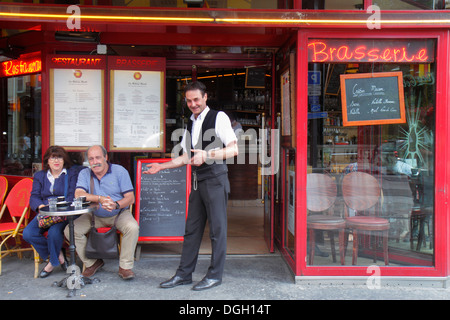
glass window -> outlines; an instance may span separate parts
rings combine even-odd
[[[2,83],[2,87],[7,89],[1,91],[1,103],[0,107],[1,119],[1,146],[0,150],[1,162],[0,166],[1,170],[1,174],[25,176],[32,176],[33,171],[39,170],[41,165],[41,74],[35,74],[33,75],[28,75],[1,79]]]
[[[202,6],[206,3],[206,8],[217,8],[240,9],[277,9],[278,4],[276,0],[263,0],[265,1],[257,0],[206,0],[204,1],[193,1],[192,3],[198,6]],[[186,3],[184,1],[170,0],[150,0],[150,6],[155,7],[186,7]]]
[[[307,191],[308,203],[308,244],[314,243],[314,258],[308,262],[315,265],[341,265],[339,248],[347,248],[344,265],[371,265],[375,263],[382,265],[388,262],[390,266],[407,265],[432,266],[434,262],[434,204],[435,120],[434,115],[436,86],[435,81],[435,62],[429,63],[341,63],[335,64],[309,63],[310,70],[320,71],[323,86],[319,96],[313,96],[314,89],[309,89],[308,152],[308,185]],[[356,125],[344,126],[339,75],[346,73],[373,73],[402,71],[406,121],[399,124]],[[361,216],[373,217],[367,226]],[[339,224],[340,219],[347,221],[346,228]],[[358,254],[352,261],[352,246]],[[324,215],[328,220],[317,223]],[[361,228],[355,223],[360,218]],[[331,250],[335,246],[335,255]]]
[[[322,9],[329,10],[362,10],[364,7],[362,0],[330,0],[326,1],[308,0],[302,0],[302,9],[313,9],[318,10]]]
[[[295,176],[296,172],[295,167],[295,149],[284,149],[285,156],[284,159],[285,163],[284,164],[285,173],[284,171],[285,196],[284,194],[285,202],[285,206],[284,210],[286,214],[285,219],[285,235],[284,246],[288,251],[295,259],[294,255],[295,251],[295,226],[296,222],[295,217],[295,197],[296,191]]]
[[[445,8],[445,1],[425,0],[374,0],[373,4],[378,6],[382,10],[439,10]]]

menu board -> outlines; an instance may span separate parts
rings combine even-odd
[[[103,107],[104,71],[96,69],[50,69],[50,126],[51,130],[50,137],[50,144],[57,145],[79,149],[89,146],[103,143]]]
[[[342,102],[343,126],[347,126],[405,123],[405,111],[402,72],[383,72],[381,73],[347,74],[340,75],[342,94],[341,96]]]
[[[248,88],[265,88],[265,68],[251,67],[247,67],[246,70],[245,87]]]
[[[164,124],[165,120],[164,106],[165,92],[165,59],[152,57],[135,57],[116,56],[108,58],[108,65],[110,69],[110,126],[109,149],[113,151],[154,151],[161,152],[165,150]]]
[[[185,229],[185,222],[187,215],[188,201],[190,186],[190,166],[183,166],[178,168],[162,170],[155,174],[144,174],[143,171],[147,170],[147,164],[155,162],[165,162],[172,159],[144,159],[138,160],[136,178],[136,219],[140,225],[139,237],[139,241],[182,241]]]

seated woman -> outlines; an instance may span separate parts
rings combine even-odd
[[[56,146],[50,146],[44,155],[43,161],[44,169],[35,173],[33,180],[33,185],[30,198],[30,207],[33,211],[38,212],[40,208],[48,205],[48,198],[52,197],[65,196],[65,201],[72,203],[77,180],[78,170],[71,170],[71,161],[67,152],[62,147]],[[38,214],[30,222],[25,229],[23,233],[24,240],[31,244],[43,259],[49,258],[49,262],[42,270],[39,275],[41,278],[45,278],[53,271],[54,267],[61,265],[64,271],[68,268],[66,258],[62,251],[64,239],[63,231],[68,221],[63,221],[52,225],[46,229],[39,227]],[[47,231],[47,238],[43,235]]]

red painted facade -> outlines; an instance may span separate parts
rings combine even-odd
[[[415,61],[436,63],[436,96],[434,208],[434,260],[431,266],[381,266],[381,275],[396,277],[448,277],[450,273],[449,219],[450,155],[449,145],[450,127],[450,11],[397,11],[381,12],[382,22],[380,29],[369,29],[365,22],[368,17],[367,13],[358,11],[265,10],[191,9],[135,9],[111,7],[81,7],[82,15],[89,15],[89,19],[82,18],[82,31],[97,32],[99,38],[93,43],[86,42],[74,43],[55,40],[55,31],[67,31],[65,6],[49,5],[7,5],[1,4],[0,12],[32,13],[36,16],[0,16],[0,28],[27,29],[31,32],[0,39],[0,48],[11,44],[23,48],[21,54],[38,53],[39,57],[27,60],[3,63],[2,76],[6,77],[40,70],[43,84],[47,83],[49,65],[62,64],[66,67],[80,64],[95,63],[96,56],[92,56],[91,60],[77,59],[77,52],[96,50],[98,44],[123,46],[123,59],[115,63],[133,63],[125,58],[128,46],[170,46],[247,47],[274,48],[274,52],[284,52],[283,47],[295,48],[295,115],[295,127],[292,146],[296,146],[295,167],[295,238],[290,250],[286,248],[286,224],[284,206],[285,198],[281,199],[282,204],[276,209],[272,203],[266,234],[270,246],[277,245],[296,276],[367,276],[367,266],[344,266],[308,265],[306,259],[307,255],[306,174],[308,170],[308,62],[362,62],[393,62]],[[183,70],[192,70],[192,65],[200,62],[213,67],[244,66],[253,61],[247,61],[244,53],[240,61],[228,61],[226,53],[214,54],[187,55],[166,52],[160,55],[166,59],[166,65]],[[49,91],[43,85],[42,98],[42,150],[50,145],[50,118]],[[424,46],[407,50],[404,44],[411,39],[434,40],[435,48],[424,40]],[[377,49],[369,49],[362,46],[367,40],[379,41]],[[278,103],[279,95],[272,89],[272,109]],[[49,62],[47,58],[61,52],[60,57]],[[136,20],[121,20],[123,16],[137,16]],[[275,219],[280,221],[281,231],[275,227]],[[301,7],[301,1],[294,1],[294,7]],[[157,17],[163,20],[148,20],[147,17]],[[47,16],[43,14],[60,15],[65,17]],[[279,72],[273,65],[273,75]],[[272,126],[277,118],[272,114]],[[12,184],[18,178],[10,176]],[[64,54],[73,59],[66,60]],[[371,3],[365,1],[365,8]],[[299,21],[292,21],[300,15]]]

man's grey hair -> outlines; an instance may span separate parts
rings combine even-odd
[[[94,146],[90,146],[86,151],[86,158],[87,158],[89,150],[94,147],[98,147],[101,148],[103,155],[105,158],[107,155],[107,151],[105,147],[101,145],[92,145]]]

